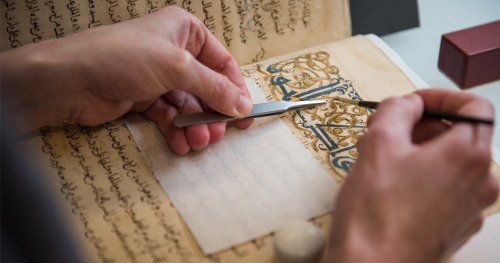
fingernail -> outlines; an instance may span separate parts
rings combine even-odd
[[[248,97],[241,95],[238,103],[235,109],[237,117],[242,118],[240,117],[245,117],[250,113],[253,106],[253,104],[251,100]]]

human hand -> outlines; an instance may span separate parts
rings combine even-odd
[[[413,95],[383,101],[369,119],[367,132],[357,143],[359,156],[337,199],[326,262],[438,262],[445,259],[467,241],[469,237],[480,229],[483,220],[482,210],[496,199],[498,188],[496,180],[489,172],[491,158],[490,149],[492,126],[480,124],[458,123],[448,126],[439,121],[426,119],[421,120],[424,104],[426,109],[455,113],[492,119],[494,112],[490,103],[471,94],[444,90],[422,90]]]
[[[191,149],[200,149],[221,139],[226,129],[226,123],[217,123],[180,128],[173,126],[173,119],[176,115],[212,109],[221,113],[237,117],[244,117],[251,111],[252,103],[236,61],[198,19],[182,9],[169,6],[149,15],[121,23],[88,30],[59,39],[49,40],[2,53],[2,86],[8,86],[6,103],[8,107],[22,112],[23,123],[31,123],[36,128],[60,120],[68,120],[88,125],[93,125],[112,120],[130,111],[144,112],[146,116],[157,122],[172,149],[179,154],[185,154]],[[252,120],[236,121],[236,127],[245,128],[252,124]]]

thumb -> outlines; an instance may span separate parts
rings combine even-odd
[[[233,59],[228,59],[227,63],[233,63],[230,68],[237,72],[242,81],[238,81],[239,86],[232,82],[227,76],[213,70],[202,64],[191,55],[188,51],[178,49],[180,58],[176,60],[176,65],[171,73],[173,85],[176,89],[181,89],[191,93],[199,98],[217,112],[239,118],[247,116],[251,111],[253,104],[250,97],[236,63]]]

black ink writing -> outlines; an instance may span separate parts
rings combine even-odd
[[[233,30],[233,26],[231,22],[229,20],[229,16],[231,12],[230,6],[226,5],[225,0],[220,0],[222,13],[222,18],[223,34],[224,40],[227,46],[229,47],[233,38],[232,39]]]
[[[212,7],[212,3],[213,2],[209,1],[202,0],[202,4],[204,16],[203,22],[206,28],[213,34],[215,34],[215,23],[214,16],[210,14],[209,9],[210,8]]]
[[[127,10],[131,19],[139,17],[139,14],[136,8],[136,1],[138,0],[127,0]]]
[[[69,0],[66,6],[66,7],[70,12],[70,20],[72,24],[73,33],[74,32],[78,32],[80,28],[80,25],[78,24],[78,20],[81,14],[80,12],[80,8],[79,3],[73,0]]]
[[[64,28],[62,24],[63,23],[63,19],[62,15],[57,13],[56,11],[55,4],[53,1],[50,0],[45,2],[45,5],[49,7],[50,11],[49,21],[54,25],[54,29],[53,30],[57,39],[58,38],[65,36]]]
[[[29,16],[29,20],[31,25],[30,29],[30,33],[32,36],[32,40],[34,43],[39,42],[42,38],[42,33],[39,24],[38,12],[40,12],[40,8],[39,5],[38,0],[26,0],[26,8],[28,12]]]
[[[88,27],[89,29],[92,28],[99,26],[102,24],[101,21],[96,18],[96,12],[95,10],[96,8],[94,0],[88,0],[89,14],[89,22]]]
[[[121,16],[120,15],[116,13],[116,8],[119,6],[118,1],[119,0],[106,0],[108,4],[108,7],[107,12],[110,18],[112,23],[117,23],[121,21],[122,21]]]
[[[194,9],[192,9],[191,4],[192,4],[191,0],[183,0],[182,4],[182,8],[184,8],[184,9],[192,14],[196,14],[195,13]]]
[[[19,47],[23,45],[19,39],[20,35],[19,36],[20,30],[18,29],[19,23],[16,19],[15,10],[17,9],[16,5],[16,1],[12,1],[10,2],[6,0],[2,0],[6,8],[4,16],[5,16],[7,24],[6,30],[7,32],[10,45],[13,48]]]

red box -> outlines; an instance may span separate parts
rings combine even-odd
[[[464,89],[500,79],[500,20],[494,22],[462,30],[442,35],[439,57],[438,67],[441,71],[454,81],[460,88]]]

